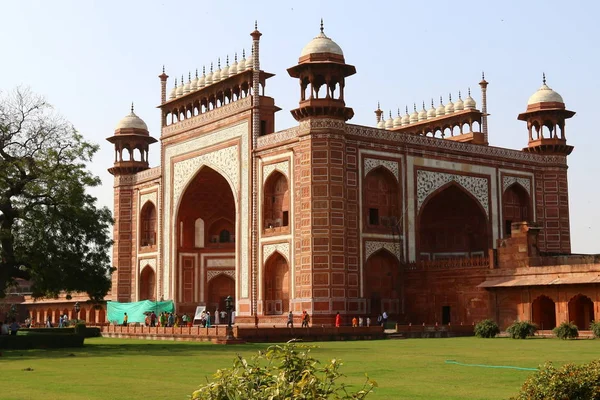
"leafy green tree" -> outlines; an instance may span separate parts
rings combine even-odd
[[[367,377],[365,383],[361,389],[354,393],[349,393],[347,386],[338,382],[343,375],[338,371],[342,364],[339,360],[333,359],[322,367],[318,361],[310,356],[310,346],[287,342],[286,344],[270,346],[264,353],[260,352],[249,361],[239,356],[235,359],[233,367],[229,369],[218,370],[214,376],[214,381],[206,384],[192,394],[192,400],[277,400],[294,399],[317,400],[333,399],[335,400],[364,399],[378,384]]]
[[[54,296],[61,292],[87,292],[93,300],[100,300],[110,288],[110,265],[109,250],[112,243],[109,235],[112,222],[110,210],[96,207],[96,198],[86,193],[86,189],[100,185],[100,179],[86,170],[86,163],[90,162],[98,147],[85,141],[72,125],[56,113],[43,98],[33,94],[27,89],[18,88],[10,93],[0,93],[0,297],[5,295],[6,290],[19,278],[30,280],[34,297]]]

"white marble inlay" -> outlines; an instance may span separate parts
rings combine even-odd
[[[363,176],[366,177],[369,172],[378,167],[381,166],[385,168],[391,172],[395,177],[398,182],[400,181],[399,174],[398,161],[385,160],[370,158],[365,158],[364,161],[363,172]]]
[[[517,183],[525,189],[530,196],[531,196],[531,182],[530,178],[523,177],[507,176],[503,176],[503,193],[505,192],[508,187],[515,183]]]
[[[468,176],[434,171],[418,170],[417,173],[417,213],[428,196],[439,188],[450,182],[454,182],[458,184],[475,197],[481,205],[485,211],[487,216],[489,216],[489,203],[488,178]]]

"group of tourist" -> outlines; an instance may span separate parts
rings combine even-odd
[[[192,322],[187,314],[179,315],[175,313],[171,312],[162,312],[157,316],[155,312],[151,312],[146,314],[145,321],[145,326],[154,327],[176,327],[191,326],[191,322]],[[128,320],[126,312],[123,319],[123,325],[125,326]]]
[[[17,322],[15,318],[13,318],[11,323],[9,325],[7,321],[0,321],[0,334],[3,335],[16,335],[18,330],[20,327],[19,323]]]
[[[304,327],[308,328],[309,326],[310,320],[310,316],[306,310],[305,309],[302,313],[301,318],[301,326]],[[289,327],[293,328],[294,319],[293,312],[289,311],[287,319],[287,325],[286,325],[289,329]]]
[[[371,318],[369,317],[363,318],[362,316],[356,317],[356,316],[351,319],[352,327],[371,327]],[[388,319],[388,315],[386,311],[383,311],[383,313],[379,314],[377,318],[377,324],[383,327],[385,327]],[[338,311],[335,318],[335,326],[340,328],[341,324],[341,316]]]

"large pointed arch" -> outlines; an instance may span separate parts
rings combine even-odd
[[[266,231],[273,229],[288,230],[290,222],[290,192],[289,181],[285,174],[277,170],[273,170],[266,179],[263,188],[263,203],[262,207],[263,223],[263,229]]]
[[[206,304],[207,309],[212,313],[215,310],[225,310],[226,306],[225,299],[230,295],[233,299],[235,295],[235,280],[230,274],[224,273],[216,273],[214,277],[210,277],[208,281],[208,286]]]
[[[274,251],[265,262],[263,283],[264,282],[263,294],[264,298],[264,313],[269,315],[287,313],[290,309],[289,303],[291,298],[291,273],[288,261],[280,252]]]
[[[201,267],[199,263],[202,254],[213,252],[218,248],[220,256],[225,256],[235,259],[237,265],[236,236],[238,229],[238,214],[236,196],[228,179],[218,171],[208,166],[203,166],[187,185],[182,195],[176,215],[176,239],[175,244],[178,252],[174,283],[174,297],[181,308],[192,311],[198,302],[206,302],[211,301],[218,305],[220,301],[207,285],[213,284],[203,279]],[[228,287],[229,295],[234,296],[237,294]],[[235,266],[231,269],[232,276],[228,279],[233,279]]]
[[[417,249],[419,258],[427,260],[450,258],[486,257],[491,244],[491,229],[487,214],[481,203],[458,183],[451,181],[430,194],[423,204],[418,215],[417,232]]]
[[[400,264],[396,256],[387,249],[383,248],[371,255],[366,261],[363,273],[363,295],[367,302],[367,313],[375,315],[385,312],[392,315],[399,313],[400,285]]]
[[[398,225],[401,219],[401,208],[400,184],[394,174],[386,167],[381,165],[372,169],[366,174],[363,184],[363,225],[368,230],[385,232],[386,233],[399,234]]]
[[[511,224],[514,222],[530,222],[532,218],[532,208],[530,196],[526,189],[518,182],[514,182],[503,192],[502,199],[502,207],[503,229],[504,237],[510,237],[511,233]]]
[[[140,274],[139,296],[139,300],[156,300],[156,275],[154,269],[150,265],[146,265],[142,270]]]
[[[141,247],[151,246],[155,246],[157,242],[157,212],[155,204],[148,199],[142,207],[140,213],[140,235],[139,235]]]

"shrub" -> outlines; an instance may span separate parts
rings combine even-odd
[[[524,339],[530,336],[533,336],[537,330],[537,326],[529,321],[516,321],[506,329],[507,331],[511,337],[511,338],[516,339]]]
[[[474,332],[477,337],[484,338],[492,338],[499,334],[500,330],[496,322],[490,319],[486,319],[477,323],[475,327]]]
[[[357,393],[348,393],[346,386],[337,382],[342,375],[339,371],[341,361],[334,359],[320,368],[318,361],[309,355],[311,347],[288,342],[286,344],[270,346],[265,353],[260,352],[249,361],[238,355],[232,368],[219,370],[214,374],[214,381],[201,387],[192,394],[192,400],[251,399],[257,400],[280,399],[363,399],[378,385],[368,378],[362,388]]]
[[[595,337],[599,338],[600,336],[600,322],[592,321],[590,325],[590,331],[591,329]]]
[[[49,334],[43,334],[9,335],[0,336],[0,348],[9,349],[28,349],[51,348],[59,348],[82,347],[84,343],[84,337],[81,335],[60,333],[55,335]]]
[[[512,398],[511,400],[553,400],[557,399],[566,400],[591,400],[600,399],[600,360],[595,360],[587,364],[580,365],[568,364],[559,369],[555,368],[551,363],[547,363],[539,367],[541,368],[525,381],[518,396]]]
[[[558,326],[553,329],[553,333],[559,338],[564,340],[565,339],[578,338],[578,329],[576,325],[572,322],[563,322]]]

